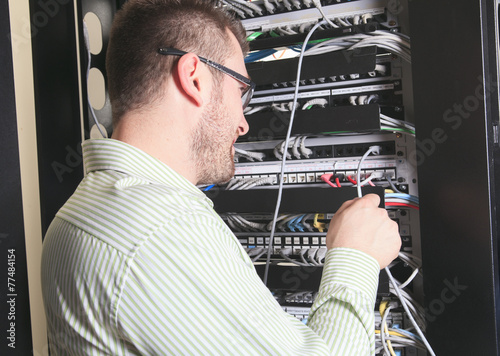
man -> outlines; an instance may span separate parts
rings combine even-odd
[[[82,144],[86,176],[74,194],[57,214],[44,240],[42,267],[43,291],[52,355],[366,355],[374,352],[374,306],[379,270],[396,257],[400,244],[397,225],[389,219],[385,210],[378,208],[379,198],[373,195],[347,202],[340,208],[330,226],[327,238],[327,254],[321,287],[307,326],[284,312],[258,277],[250,260],[236,238],[213,210],[211,202],[194,185],[228,181],[234,174],[234,142],[249,129],[243,114],[242,99],[246,103],[251,90],[243,59],[248,47],[241,24],[205,0],[130,0],[116,16],[107,55],[109,93],[113,108],[114,130],[112,139],[91,140]]]

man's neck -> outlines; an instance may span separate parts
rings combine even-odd
[[[191,160],[189,141],[188,137],[189,133],[185,126],[180,128],[174,123],[177,121],[171,121],[170,125],[165,124],[170,121],[166,118],[158,119],[153,112],[148,115],[144,114],[129,114],[123,117],[115,128],[111,138],[122,141],[135,147],[143,151],[161,161],[194,184],[198,181],[196,177],[195,164]]]

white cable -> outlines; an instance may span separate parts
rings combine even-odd
[[[366,101],[366,104],[370,104],[373,100],[377,100],[378,99],[378,95],[374,94],[373,94],[369,96]]]
[[[257,178],[241,178],[237,183],[231,186],[231,188],[227,189],[226,187],[226,190],[233,190],[240,189],[238,188],[245,184],[249,181],[255,180]]]
[[[392,306],[387,306],[387,308],[385,309],[383,317],[381,322],[380,333],[380,337],[383,348],[385,352],[384,356],[386,355],[390,355],[386,340],[385,327],[387,324],[387,317],[389,313],[392,308]]]
[[[237,230],[240,231],[248,231],[248,226],[247,226],[244,224],[238,219],[233,215],[228,215],[228,222],[232,222],[234,225],[231,226],[237,226]]]
[[[300,149],[301,153],[305,158],[309,158],[313,153],[313,151],[305,146],[305,141],[307,137],[308,136],[302,136],[300,144]]]
[[[226,187],[226,190],[230,190],[231,187],[239,181],[239,178],[232,178],[229,182]]]
[[[284,219],[285,219],[291,215],[288,214],[284,214],[286,215],[282,215],[275,221],[280,221]],[[272,229],[272,227],[273,221],[270,221],[267,226],[267,228],[266,226],[267,231],[271,231]]]
[[[292,153],[295,158],[300,159],[301,159],[301,154],[298,150],[301,137],[295,137],[295,138],[292,149]]]
[[[252,17],[256,16],[254,14],[254,8],[253,8],[250,6],[244,1],[240,0],[225,0],[226,2],[230,2],[233,6],[240,9],[250,16]]]
[[[387,71],[387,69],[385,65],[380,64],[376,64],[375,69],[375,71],[380,73],[381,75],[385,75]]]
[[[286,158],[288,159],[291,159],[291,155],[288,151],[288,150],[290,143],[287,143],[285,139],[281,144],[280,148],[280,152],[283,154],[287,153],[286,154]]]
[[[287,8],[288,11],[291,11],[292,9],[292,5],[289,0],[282,0],[283,5]]]
[[[326,256],[327,250],[327,248],[325,247],[320,247],[316,255],[316,261],[321,265],[324,263],[322,262]]]
[[[344,20],[340,18],[336,18],[336,19],[341,25],[345,27],[349,27],[351,25],[348,23]]]
[[[239,215],[234,215],[232,216],[236,218],[240,221],[245,225],[246,225],[259,231],[266,231],[266,224],[262,223],[258,223],[250,221],[246,219]]]
[[[379,146],[370,146],[369,148],[359,161],[357,172],[357,177],[356,182],[359,183],[355,186],[357,186],[357,191],[358,197],[362,197],[361,187],[360,180],[361,166],[363,162],[370,153],[379,154],[381,147]]]
[[[295,115],[299,89],[301,68],[304,54],[308,42],[314,31],[325,21],[321,21],[314,25],[304,40],[298,62],[296,82],[293,104],[285,142],[285,147],[288,147]],[[266,286],[269,270],[271,254],[273,243],[276,224],[280,207],[283,187],[283,180],[286,162],[286,155],[282,155],[281,172],[279,178],[279,182],[278,195],[272,225],[267,253],[266,264],[263,281]]]
[[[263,0],[264,7],[265,7],[267,11],[271,14],[273,14],[275,10],[275,6],[268,1],[270,0]]]
[[[418,257],[407,252],[400,251],[398,255],[398,256],[401,260],[414,268],[418,268],[421,267],[422,263],[422,260]]]
[[[431,356],[435,356],[435,354],[431,346],[428,342],[423,333],[416,322],[408,308],[406,302],[402,296],[401,293],[400,289],[397,287],[396,282],[389,269],[386,267],[385,269],[390,281],[394,288],[398,297],[399,298],[404,309],[413,326],[414,326],[416,331],[421,338],[424,344],[431,355]]]
[[[347,49],[353,50],[358,47],[363,47],[376,45],[377,46],[399,55],[406,61],[411,62],[411,46],[407,37],[399,33],[395,33],[377,30],[368,34],[358,34],[336,38],[316,44],[307,51],[306,55],[312,55]]]
[[[382,114],[380,114],[381,119],[383,119],[389,123],[409,129],[413,131],[415,131],[415,126],[412,124],[405,121],[400,120],[392,118],[386,115]]]
[[[312,3],[312,0],[303,0],[304,5],[308,8],[311,7]]]
[[[270,184],[272,185],[274,181],[274,177],[262,177],[257,180],[252,182],[248,182],[242,186],[241,185],[240,190],[247,190],[256,186],[267,185],[265,184]]]
[[[271,108],[276,111],[285,112],[289,111],[288,109],[283,107],[285,103],[278,104],[276,103],[274,104],[272,104]]]
[[[264,157],[265,159],[265,154],[261,152],[256,152],[243,150],[235,147],[235,152],[243,156],[252,158],[257,160],[258,161],[262,161]]]
[[[300,1],[298,0],[290,0],[295,7],[295,8],[299,10],[301,9],[300,5]]]
[[[297,265],[306,267],[310,267],[311,265],[307,263],[302,263],[298,261],[294,260],[287,256],[291,253],[291,248],[286,248],[288,249],[284,249],[280,250],[280,253],[281,257],[282,257],[289,262],[290,262]],[[290,250],[290,252],[287,251]],[[288,254],[285,253],[288,252]],[[269,253],[268,254],[269,256]]]
[[[235,225],[234,221],[230,218],[230,215],[227,215],[227,220],[228,224],[233,231],[240,231],[241,229],[240,227]]]
[[[277,8],[281,7],[280,6],[280,0],[273,0],[274,3]]]
[[[263,15],[261,7],[253,2],[249,1],[239,0],[231,0],[231,1],[239,3],[243,5],[244,6],[248,7],[254,11],[258,14],[262,16]]]
[[[246,115],[251,115],[262,110],[266,108],[266,106],[257,106],[255,107],[247,107],[246,112],[243,113]]]
[[[311,214],[305,214],[301,220],[300,223],[303,226],[310,232],[313,232],[314,230],[310,224],[305,221],[310,218]]]
[[[358,97],[358,104],[361,105],[365,105],[367,102],[368,96],[364,95],[362,95]]]
[[[418,334],[420,336],[431,356],[436,356],[432,348],[425,337],[422,331],[418,325],[409,309],[405,299],[402,294],[407,293],[401,290],[398,286],[388,267],[384,267],[387,274],[395,292],[399,299],[407,315]],[[381,148],[378,146],[371,146],[367,152],[363,156],[359,163],[358,167],[357,176],[357,182],[359,182],[360,176],[360,171],[361,165],[364,159],[374,150],[378,150]],[[361,187],[358,183],[357,187],[358,191],[358,197],[361,198],[362,196]]]
[[[312,264],[318,266],[319,264],[315,259],[315,257],[318,251],[318,248],[314,247],[308,249],[307,258]]]
[[[317,25],[319,24],[324,24],[325,22],[329,24],[332,28],[338,28],[339,26],[335,24],[329,19],[328,18],[324,12],[322,6],[320,2],[320,0],[312,0],[313,3],[316,8],[318,9],[322,16],[324,20],[315,25],[315,29],[321,25]]]
[[[415,268],[412,273],[408,279],[398,287],[401,289],[402,289],[406,287],[409,283],[411,283],[416,276],[419,272],[419,268]]]
[[[245,19],[246,17],[245,12],[234,4],[231,3],[227,0],[221,0],[229,9],[237,14],[240,18]]]
[[[362,20],[363,24],[367,24],[368,20],[373,18],[372,14],[363,14],[362,16]]]
[[[316,98],[308,101],[302,106],[302,110],[306,110],[309,106],[320,105],[318,106],[324,107],[328,104],[328,100],[327,100],[324,98]]]

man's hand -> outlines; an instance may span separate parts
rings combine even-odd
[[[369,194],[361,198],[358,198],[345,202],[340,208],[334,216],[329,226],[326,243],[328,248],[344,247],[356,249],[366,253],[375,258],[378,262],[381,269],[384,268],[396,258],[401,246],[401,240],[398,229],[398,224],[389,218],[386,210],[378,207],[380,200],[379,196],[374,194]]]

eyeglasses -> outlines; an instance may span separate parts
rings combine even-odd
[[[206,64],[216,69],[238,81],[242,83],[246,86],[241,96],[243,109],[247,107],[249,103],[252,98],[256,84],[249,79],[242,75],[220,64],[200,56],[198,56],[201,61]],[[184,51],[172,48],[160,48],[157,53],[164,55],[169,55],[182,56],[188,53]]]

